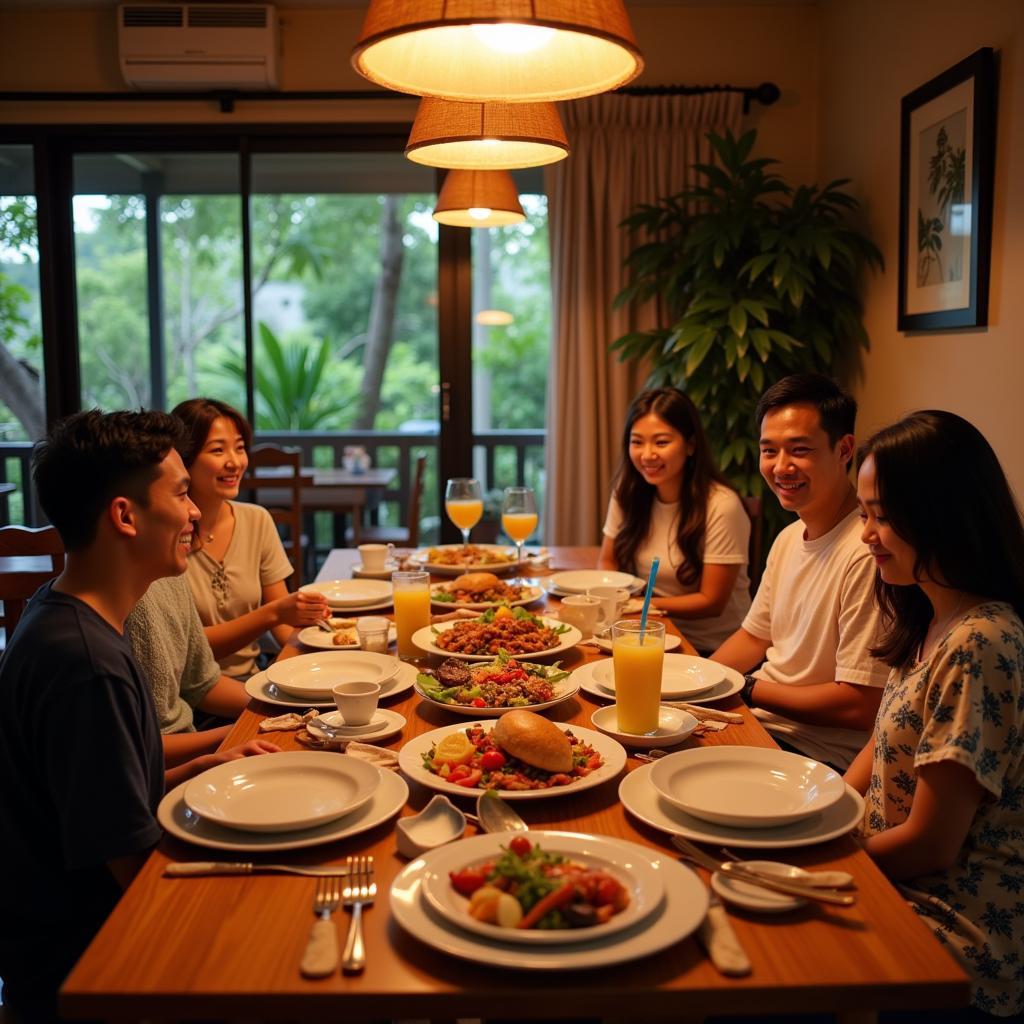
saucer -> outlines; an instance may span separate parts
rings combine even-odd
[[[781,913],[807,905],[806,899],[770,890],[742,881],[722,872],[714,872],[711,877],[711,887],[721,899],[744,909],[760,913]],[[751,860],[737,862],[742,866],[747,866],[764,874],[787,880],[799,881],[807,877],[807,873],[798,867],[774,861]]]
[[[596,728],[617,740],[625,746],[646,748],[665,747],[680,743],[689,736],[698,725],[696,717],[685,711],[663,706],[659,707],[658,729],[649,734],[637,734],[621,732],[618,727],[616,705],[609,705],[595,710],[591,716],[591,722]]]
[[[357,740],[361,742],[370,739],[378,740],[395,734],[405,726],[406,720],[401,714],[386,709],[378,708],[368,724],[357,726],[345,726],[339,710],[322,714],[318,717],[332,729],[330,734],[317,727],[317,719],[311,720],[306,726],[308,732],[317,738],[331,740]]]
[[[381,580],[390,580],[393,572],[399,571],[399,564],[395,561],[386,562],[384,568],[379,570],[372,570],[364,569],[361,564],[354,565],[351,570],[352,577]]]

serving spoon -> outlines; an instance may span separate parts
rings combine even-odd
[[[491,790],[486,790],[477,799],[476,815],[466,815],[467,819],[484,831],[490,833],[509,831],[528,831],[528,826],[518,813],[505,801]]]

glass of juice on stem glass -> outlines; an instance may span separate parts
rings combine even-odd
[[[502,510],[502,525],[504,532],[516,543],[518,567],[521,573],[522,565],[522,551],[525,540],[537,527],[538,517],[533,489],[525,487],[510,487],[505,489]]]
[[[479,481],[469,478],[452,478],[447,481],[445,501],[446,512],[449,518],[462,532],[464,547],[468,548],[470,532],[483,516],[483,503],[481,487]]]
[[[430,625],[430,605],[429,572],[396,572],[392,574],[394,610],[397,636],[397,652],[399,657],[408,660],[416,660],[424,655],[412,640],[413,635],[420,629]]]
[[[654,733],[658,728],[665,639],[665,623],[648,621],[642,633],[640,620],[627,619],[615,622],[612,626],[612,647],[618,729],[625,733],[644,735]]]

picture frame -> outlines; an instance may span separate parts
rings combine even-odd
[[[982,48],[904,97],[901,108],[900,210],[898,297],[898,330],[905,331],[987,326],[993,201],[996,109],[996,63],[993,48]]]

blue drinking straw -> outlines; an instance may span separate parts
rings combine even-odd
[[[646,592],[641,614],[640,629],[639,646],[643,646],[649,607],[653,595],[654,585],[658,570],[660,561],[658,557],[655,557],[652,562],[651,568],[647,584]]]

